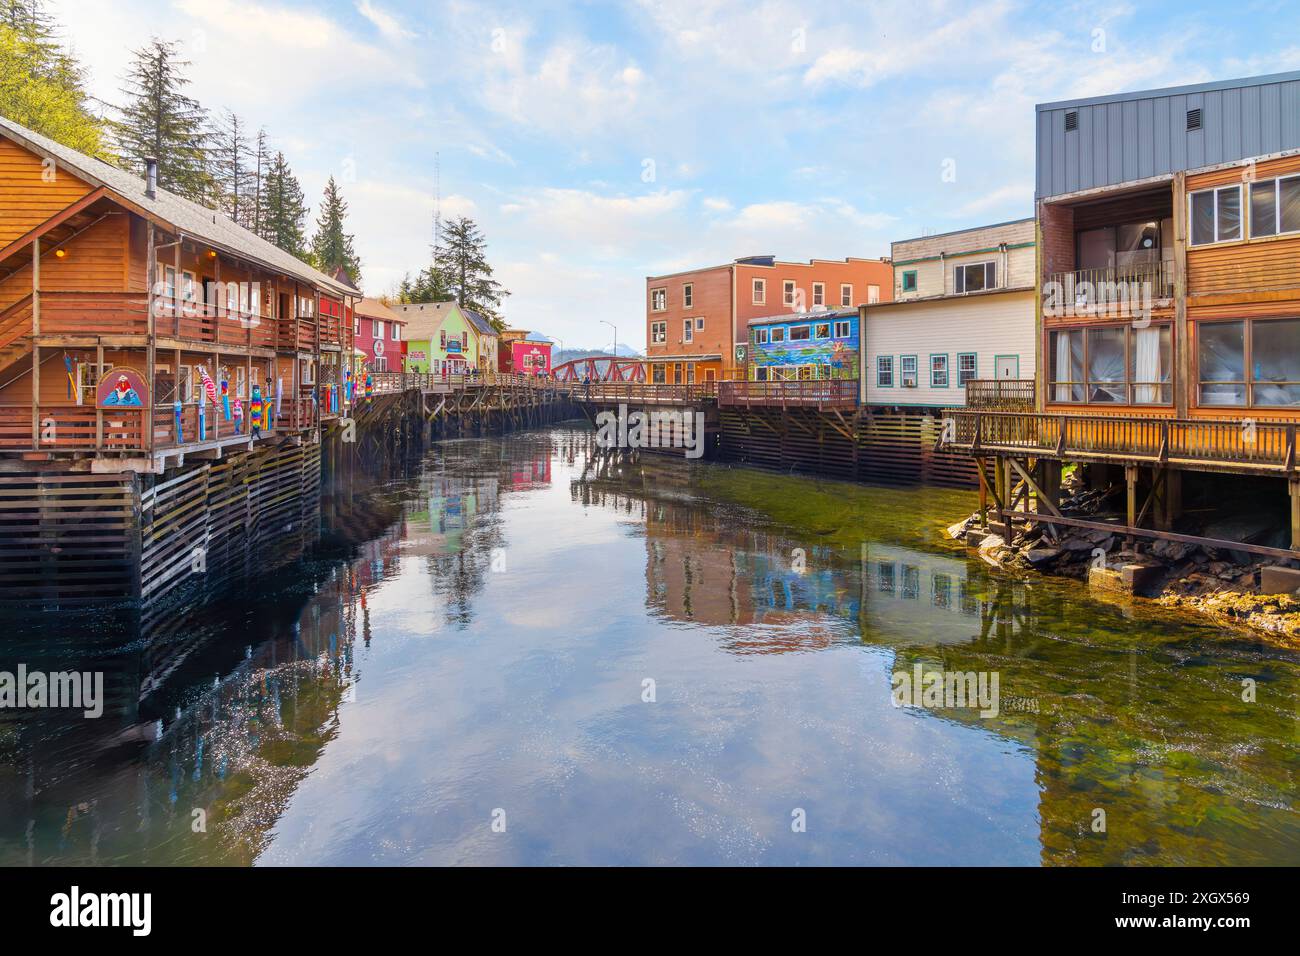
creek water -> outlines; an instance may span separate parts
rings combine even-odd
[[[65,709],[0,709],[0,864],[1300,864],[1300,653],[1138,601],[1100,600],[1072,580],[1012,580],[943,540],[941,528],[974,509],[973,495],[950,490],[876,488],[649,457],[629,464],[600,457],[588,431],[573,426],[490,439],[441,442],[407,468],[359,460],[328,479],[324,545],[310,560],[259,574],[213,603],[142,621],[120,609],[15,617],[5,622],[0,667],[104,673],[105,713],[93,720]]]

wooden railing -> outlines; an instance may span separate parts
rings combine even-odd
[[[1035,380],[1007,379],[971,379],[965,383],[965,407],[970,408],[1011,410],[1016,409],[1033,409],[1035,404]]]
[[[808,380],[754,382],[748,381],[723,382],[719,384],[718,397],[720,405],[803,406],[816,407],[853,407],[859,402],[859,381],[854,379]]]
[[[718,399],[718,382],[699,382],[688,384],[661,384],[634,382],[594,382],[592,383],[566,383],[572,396],[579,401],[596,402],[623,402],[656,405],[690,405]]]
[[[1296,465],[1296,424],[1287,422],[1252,420],[1165,419],[1149,417],[1091,416],[964,410],[949,410],[943,414],[953,422],[946,442],[977,455],[980,451],[1016,451],[1060,457],[1077,456],[1212,464],[1237,467],[1242,470],[1293,471]]]
[[[148,333],[148,297],[140,293],[92,292],[41,292],[40,331],[42,335],[142,335]]]
[[[33,297],[30,293],[0,312],[0,351],[2,351],[24,336],[30,335],[32,331]]]

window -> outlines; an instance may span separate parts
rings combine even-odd
[[[930,356],[930,386],[934,388],[948,388],[948,356],[944,354]]]
[[[821,282],[813,282],[813,306],[821,306],[825,305],[825,284]]]
[[[181,283],[181,298],[185,304],[184,309],[187,314],[191,315],[195,314],[194,304],[197,300],[197,280],[195,274],[189,271],[183,271]]]
[[[354,314],[354,336],[359,336],[361,333],[361,321],[360,317]]]
[[[467,349],[468,343],[468,331],[462,331],[461,336],[461,341],[462,349]]]
[[[796,296],[796,284],[794,280],[784,280],[783,285],[783,301],[786,306],[791,307],[795,306]]]
[[[690,318],[683,320],[683,341],[688,343],[693,341],[693,322]]]
[[[1190,197],[1191,245],[1199,245],[1240,239],[1242,235],[1241,210],[1241,190],[1239,184],[1192,193]]]
[[[839,320],[834,323],[834,338],[838,339],[849,338],[851,334],[851,322],[848,320]]]
[[[772,343],[783,342],[786,338],[786,329],[783,327],[775,327],[770,330],[770,338]]]
[[[791,327],[789,331],[789,337],[791,341],[807,341],[810,337],[810,327],[805,325]]]
[[[877,381],[876,383],[878,387],[893,387],[893,375],[894,369],[892,356],[886,356],[882,355],[877,357],[876,364]]]
[[[653,321],[651,324],[651,344],[661,344],[666,343],[667,335],[667,325],[666,321]]]
[[[759,328],[754,330],[754,340],[755,344],[767,344],[769,339],[769,334],[767,329],[763,328]]]
[[[917,356],[913,355],[905,355],[900,357],[900,363],[901,383],[903,387],[917,387],[918,381],[918,365]]]
[[[841,284],[840,289],[840,301],[841,307],[851,307],[853,304],[853,286],[850,284]]]
[[[705,317],[697,317],[695,320],[696,325],[695,326],[697,331],[703,331],[705,326]]]
[[[400,341],[400,326],[394,322],[391,326],[391,339],[394,341]]]
[[[384,324],[382,320],[377,320],[372,320],[372,337],[376,339],[384,339]]]
[[[961,294],[996,288],[996,265],[993,261],[966,265],[959,265],[954,268],[954,288],[956,293]]]
[[[917,291],[917,273],[914,269],[902,272],[902,291],[907,292]]]
[[[972,379],[976,378],[977,374],[977,355],[974,353],[958,353],[958,386],[963,387]]]
[[[1290,232],[1300,231],[1300,175],[1252,183],[1250,189],[1250,233],[1252,237],[1270,236]]]
[[[763,382],[768,381],[768,368],[764,367],[758,367],[754,370],[755,374],[755,381]]]
[[[666,310],[667,306],[667,298],[666,289],[661,288],[651,290],[651,310],[657,312]]]
[[[666,384],[665,366],[662,364],[654,364],[652,367],[652,384]]]
[[[1235,406],[1300,406],[1300,318],[1285,318],[1200,323],[1198,334],[1199,397],[1201,405]]]
[[[445,329],[440,331],[440,348],[445,351],[447,344],[447,334]]]
[[[174,266],[164,266],[164,297],[168,299],[174,299],[176,292],[176,280],[177,274]]]
[[[830,337],[830,323],[819,323],[814,326],[813,337],[817,339],[825,339]]]
[[[879,285],[873,284],[869,284],[868,289],[868,304],[874,304],[880,302],[880,289]]]
[[[1049,378],[1048,389],[1049,401],[1100,404],[1168,405],[1172,400],[1172,364],[1171,327],[1168,323],[1141,328],[1127,326],[1055,330],[1050,333],[1048,343]]]
[[[683,307],[688,309],[693,307],[693,284],[688,283],[683,285]]]
[[[752,284],[752,304],[765,304],[765,279],[755,278]]]

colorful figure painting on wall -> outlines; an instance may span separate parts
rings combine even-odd
[[[148,389],[147,384],[142,375],[133,368],[123,367],[116,367],[106,372],[101,378],[96,388],[96,407],[142,407],[147,404]]]
[[[234,430],[236,434],[242,434],[242,429],[244,414],[242,402],[237,395],[234,401],[233,410]]]

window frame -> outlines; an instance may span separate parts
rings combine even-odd
[[[1187,196],[1187,221],[1188,227],[1187,240],[1189,248],[1197,248],[1229,242],[1241,242],[1246,234],[1247,211],[1243,205],[1242,183],[1235,183],[1220,186],[1210,187],[1189,192]],[[1239,223],[1237,237],[1219,238],[1219,193],[1235,190],[1238,198]],[[1213,195],[1212,209],[1213,213],[1212,226],[1213,237],[1210,241],[1199,242],[1195,241],[1195,222],[1193,216],[1194,197],[1207,194]]]
[[[655,313],[667,311],[667,287],[657,287],[650,290],[650,312]]]
[[[852,307],[853,303],[853,283],[840,283],[840,303],[841,307]]]
[[[769,330],[766,328],[756,328],[754,331],[754,345],[768,344],[769,338]]]
[[[901,292],[913,292],[918,291],[918,270],[904,270],[901,275]]]
[[[787,331],[785,327],[779,326],[770,328],[770,343],[780,343],[788,341]]]
[[[751,285],[751,304],[756,305],[766,305],[766,279],[758,277],[753,277]]]
[[[705,330],[705,317],[700,316],[695,318],[695,328],[697,332]]]
[[[912,387],[919,388],[919,354],[903,354],[899,356],[899,379],[900,387]],[[910,373],[913,377],[914,381],[912,386],[907,386],[907,376],[909,372],[906,366],[910,358],[912,366]]]
[[[894,356],[892,355],[876,355],[876,387],[881,388],[894,388]],[[887,374],[889,381],[883,381],[882,372]],[[887,362],[888,368],[882,368],[882,362]]]
[[[798,289],[796,280],[790,279],[784,279],[782,282],[782,300],[784,305],[792,307],[795,305]]]
[[[812,341],[812,326],[808,324],[790,326],[787,341],[793,342],[797,341],[801,342],[806,341]],[[795,332],[806,333],[801,335],[796,335]]]
[[[1169,347],[1170,377],[1168,382],[1139,382],[1131,375],[1136,345],[1133,333],[1142,330],[1125,323],[1067,325],[1045,329],[1043,338],[1044,360],[1044,378],[1047,405],[1064,406],[1087,406],[1091,408],[1173,408],[1177,371],[1174,365],[1177,353],[1175,322],[1170,320],[1151,323],[1143,329],[1169,329]],[[1090,331],[1119,329],[1125,332],[1123,365],[1124,375],[1123,383],[1109,382],[1098,383],[1089,377],[1090,357]],[[1052,333],[1083,334],[1083,347],[1080,359],[1081,381],[1053,379],[1054,347],[1052,343]],[[1089,400],[1093,384],[1111,385],[1122,384],[1125,396],[1124,401],[1105,402]],[[1053,398],[1057,386],[1082,387],[1083,398],[1060,401]],[[1150,402],[1136,402],[1135,395],[1138,387],[1154,387],[1160,390],[1161,400]],[[1167,388],[1169,396],[1167,401],[1162,398]],[[1205,406],[1235,408],[1243,406]],[[1198,393],[1199,397],[1199,371],[1198,367]]]
[[[1287,315],[1262,317],[1238,317],[1219,319],[1202,319],[1197,322],[1196,348],[1193,353],[1195,391],[1194,396],[1197,409],[1300,410],[1300,404],[1258,404],[1254,398],[1257,385],[1300,385],[1300,381],[1274,382],[1270,381],[1256,382],[1254,371],[1254,336],[1256,324],[1283,321],[1300,321],[1300,314]],[[1204,326],[1238,323],[1244,324],[1242,358],[1244,379],[1207,383],[1201,378],[1200,345],[1200,334]],[[1241,404],[1208,404],[1201,401],[1201,387],[1206,384],[1242,384],[1245,390],[1245,402]]]
[[[693,343],[693,321],[690,317],[683,320],[683,343]]]
[[[832,338],[837,339],[848,339],[852,337],[852,322],[848,319],[836,319],[832,325]],[[842,325],[843,333],[839,332]]]
[[[683,296],[683,308],[689,309],[693,307],[693,283],[684,283],[682,288]]]
[[[930,353],[928,366],[930,371],[929,380],[929,387],[934,389],[951,387],[951,370],[948,353]],[[935,359],[939,358],[943,359],[942,368],[943,383],[939,385],[936,381],[936,374]]]
[[[812,338],[815,340],[827,340],[831,338],[832,322],[816,322],[811,324],[813,329]],[[819,334],[820,330],[824,330],[824,334]]]
[[[997,288],[997,265],[996,260],[984,260],[979,262],[963,263],[955,263],[953,268],[954,284],[954,294],[962,295],[993,290]],[[967,289],[968,283],[967,272],[972,269],[982,269],[984,273],[984,283],[981,288],[973,290]],[[989,282],[989,273],[992,269],[993,281]],[[958,279],[959,275],[961,288],[958,288]]]
[[[957,387],[964,389],[967,383],[972,379],[978,378],[978,352],[959,352],[957,355],[958,362],[957,367]],[[973,364],[970,373],[969,378],[962,379],[965,372],[962,366],[963,359],[973,359]]]
[[[651,320],[651,344],[666,344],[667,338],[667,320]]]
[[[812,282],[812,292],[813,306],[825,305],[826,290],[826,286],[825,282]]]
[[[1250,183],[1245,195],[1249,206],[1249,231],[1251,239],[1262,238],[1272,238],[1300,233],[1300,223],[1293,229],[1282,229],[1281,203],[1282,183],[1293,179],[1300,185],[1300,173],[1280,175]],[[1256,187],[1271,183],[1273,187],[1273,203],[1275,230],[1269,233],[1256,234],[1254,216],[1254,192]]]

